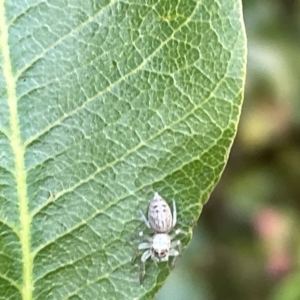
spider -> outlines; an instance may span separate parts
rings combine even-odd
[[[173,234],[169,235],[169,232],[175,227],[177,220],[176,204],[174,200],[172,200],[173,206],[173,216],[169,206],[165,200],[156,192],[155,192],[148,209],[148,221],[142,211],[141,212],[142,219],[147,227],[154,232],[154,236],[145,236],[146,242],[143,242],[138,245],[138,250],[145,250],[141,257],[140,274],[139,279],[141,284],[145,274],[145,264],[148,258],[151,258],[155,262],[161,262],[168,261],[170,256],[174,257],[171,264],[171,268],[174,268],[176,260],[181,252],[181,244],[180,240],[172,240],[180,233],[186,234],[187,233],[178,228]],[[143,232],[140,232],[140,236],[143,236]]]

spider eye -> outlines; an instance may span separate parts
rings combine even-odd
[[[166,256],[168,252],[168,250],[166,249],[160,251],[153,249],[153,252],[156,257],[160,257],[161,258]]]

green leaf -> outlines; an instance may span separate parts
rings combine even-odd
[[[169,265],[165,263],[155,264],[149,260],[146,265],[146,274],[143,286],[138,283],[139,270],[138,259],[132,265],[130,261],[140,240],[132,239],[144,226],[137,213],[139,207],[145,212],[154,191],[158,191],[169,203],[174,197],[178,208],[178,227],[190,231],[221,174],[226,162],[229,150],[236,132],[243,94],[246,49],[240,1],[149,0],[145,1],[80,0],[20,1],[0,0],[0,96],[0,299],[132,299],[152,299],[169,274]],[[181,238],[185,248],[191,236]]]

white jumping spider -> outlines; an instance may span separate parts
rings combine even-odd
[[[142,211],[141,212],[142,219],[147,227],[154,232],[154,236],[144,236],[142,231],[140,232],[140,236],[144,237],[145,242],[140,243],[138,246],[138,250],[145,250],[141,256],[140,279],[140,283],[142,283],[145,273],[145,263],[149,257],[155,262],[159,262],[168,261],[169,256],[174,256],[171,266],[173,268],[181,250],[181,244],[180,240],[172,240],[180,233],[186,234],[187,233],[178,228],[173,234],[169,235],[169,233],[174,227],[176,225],[177,219],[176,205],[173,199],[173,216],[169,206],[165,200],[156,192],[155,192],[148,209],[148,221]]]

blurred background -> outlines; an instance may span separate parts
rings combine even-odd
[[[193,240],[155,300],[236,300],[300,300],[300,179],[300,18],[300,0],[244,0],[243,6],[248,42],[248,64],[244,105],[237,136],[231,152],[229,161],[221,179],[209,201],[205,206],[194,232]]]

